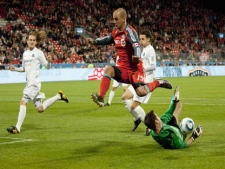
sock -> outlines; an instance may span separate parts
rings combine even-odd
[[[59,94],[55,95],[54,97],[50,98],[45,101],[44,100],[43,106],[43,110],[45,110],[50,106],[56,101],[62,98],[60,96]]]
[[[105,95],[108,90],[109,90],[110,84],[111,79],[108,75],[104,74],[101,81],[100,85],[100,89],[99,96],[101,96],[104,101],[104,99]]]
[[[134,117],[136,121],[138,119],[139,119],[143,122],[144,122],[145,116],[146,114],[142,107],[138,106],[133,110],[132,111],[134,112],[132,113],[136,115]],[[139,117],[137,118],[136,119],[135,117]]]
[[[108,99],[108,103],[111,104],[113,97],[114,99],[115,91],[110,91],[109,98]]]
[[[148,91],[151,92],[158,87],[159,87],[159,81],[157,80],[154,81],[150,83],[147,83],[147,85],[149,89]]]
[[[132,103],[132,100],[130,99],[128,100],[122,100],[122,101],[124,104],[126,109],[130,112]]]
[[[125,106],[132,116],[134,117],[134,121],[136,121],[138,118],[138,114],[131,109],[132,104],[132,100],[123,100],[123,102],[125,105]]]
[[[18,117],[18,120],[16,126],[17,129],[20,133],[20,129],[22,125],[26,115],[26,106],[24,105],[20,105],[20,109]]]

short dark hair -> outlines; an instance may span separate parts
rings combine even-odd
[[[145,38],[150,38],[151,43],[151,45],[154,40],[153,38],[154,38],[152,33],[147,29],[145,29],[141,31],[140,35],[144,35],[147,37]]]
[[[154,131],[156,130],[155,121],[156,120],[156,116],[153,110],[150,111],[150,112],[146,114],[144,121],[144,123],[146,126]]]

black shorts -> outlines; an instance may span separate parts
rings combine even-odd
[[[178,128],[179,130],[179,124],[178,126],[177,121],[175,117],[173,116],[169,122],[168,121],[168,125],[170,125]]]
[[[120,82],[121,78],[121,70],[116,66],[111,66],[114,68],[115,74],[114,78],[112,79],[114,79],[118,82]]]

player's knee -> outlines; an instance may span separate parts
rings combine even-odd
[[[124,92],[122,96],[121,95],[122,100],[128,100],[132,98],[133,96],[132,97],[127,94],[127,92]]]
[[[141,86],[137,88],[136,91],[137,95],[140,97],[146,96],[147,94],[147,92],[144,86]]]
[[[20,105],[26,105],[26,102],[23,100],[21,100],[20,103]]]
[[[133,101],[132,105],[131,106],[132,111],[133,110],[138,106],[141,104],[139,102]]]
[[[121,96],[122,100],[126,100],[127,99],[126,96],[123,95]]]
[[[43,106],[39,106],[38,108],[37,106],[37,110],[40,114],[41,113],[44,111]]]
[[[105,69],[104,73],[112,77],[112,76],[114,73],[114,68],[111,66],[107,66]]]

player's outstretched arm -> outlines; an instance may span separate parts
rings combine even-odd
[[[10,65],[9,69],[12,71],[23,72],[25,71],[23,67],[17,68],[16,69],[14,65]]]

